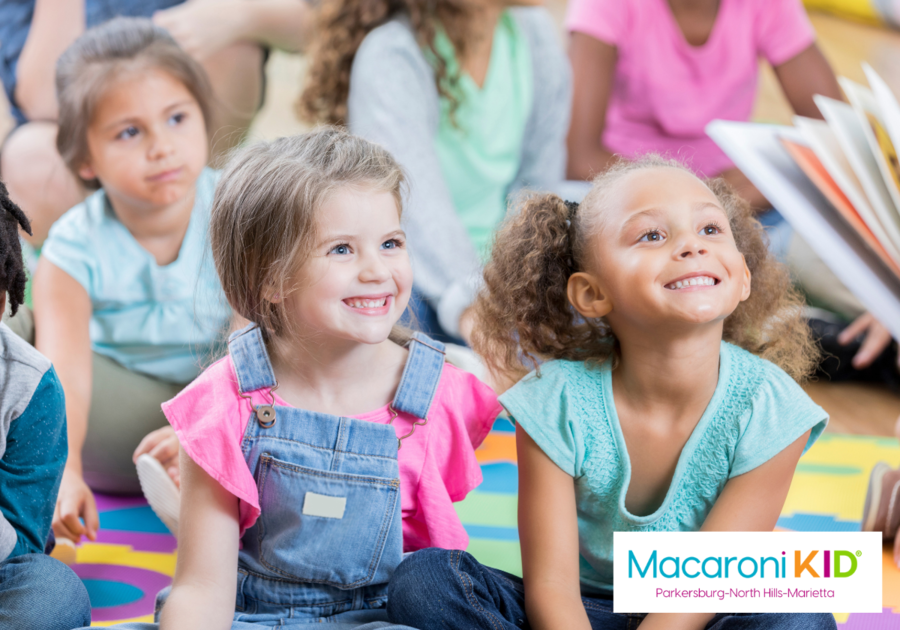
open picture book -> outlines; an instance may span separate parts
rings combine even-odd
[[[900,339],[900,168],[897,151],[900,146],[900,105],[889,87],[868,65],[863,64],[869,87],[841,78],[848,103],[820,96],[814,98],[825,121],[795,116],[793,127],[717,120],[707,125],[707,133],[784,217],[799,235],[872,314],[888,328],[896,339]]]

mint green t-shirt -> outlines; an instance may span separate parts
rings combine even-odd
[[[227,329],[231,314],[213,264],[208,234],[211,207],[219,172],[205,168],[197,179],[194,204],[189,224],[176,260],[161,267],[149,252],[141,246],[114,213],[105,192],[101,189],[64,214],[52,227],[41,254],[84,287],[91,301],[92,309],[89,331],[93,351],[116,361],[127,369],[168,382],[180,384],[192,381],[209,360]]]
[[[436,143],[437,155],[456,210],[478,252],[486,258],[493,233],[506,213],[508,189],[519,171],[525,127],[532,108],[533,94],[532,64],[528,43],[513,18],[504,11],[495,29],[489,65],[484,83],[480,88],[469,75],[463,72],[458,83],[459,105],[451,118],[449,101],[441,99],[441,114]],[[451,41],[441,31],[434,42],[437,53],[448,63],[448,73],[453,74],[460,70]]]
[[[607,592],[613,587],[613,531],[698,531],[729,479],[761,466],[812,428],[804,453],[824,430],[828,417],[785,372],[773,364],[731,344],[721,342],[719,378],[713,397],[681,452],[671,484],[661,506],[652,514],[640,516],[631,514],[624,505],[631,474],[630,461],[614,404],[609,362],[591,370],[583,362],[551,361],[541,366],[539,377],[533,372],[500,397],[500,402],[550,459],[575,480],[580,559],[580,577],[583,584]]]

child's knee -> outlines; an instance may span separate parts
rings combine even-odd
[[[42,554],[27,554],[8,561],[16,565],[13,570],[17,578],[11,592],[4,593],[0,618],[16,622],[14,627],[67,630],[90,625],[90,602],[85,586],[74,572],[62,563]]]
[[[427,602],[436,601],[448,594],[457,580],[457,573],[461,556],[469,556],[465,551],[429,548],[417,551],[406,557],[397,568],[391,578],[389,586],[388,605],[389,616],[394,619],[395,615],[401,615],[410,626],[409,617],[419,614],[427,615]]]

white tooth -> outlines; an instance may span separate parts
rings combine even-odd
[[[677,283],[676,281],[676,289],[679,289],[683,287],[683,285],[682,281],[678,281]]]

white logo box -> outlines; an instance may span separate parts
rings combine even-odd
[[[880,532],[614,532],[614,613],[680,612],[882,612],[882,538]],[[802,574],[796,576],[797,566]]]

